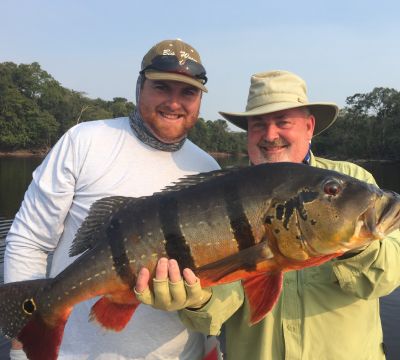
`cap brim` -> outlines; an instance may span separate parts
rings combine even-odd
[[[197,88],[198,88],[204,92],[208,92],[207,88],[199,81],[191,77],[185,75],[174,73],[166,72],[146,71],[144,76],[148,79],[153,80],[166,80],[182,82],[196,87]]]
[[[339,109],[335,103],[310,103],[299,106],[298,104],[288,103],[273,103],[244,112],[219,112],[225,119],[242,129],[247,131],[247,126],[248,120],[246,119],[250,116],[265,115],[273,112],[297,108],[307,107],[314,116],[316,120],[315,121],[314,137],[327,129],[333,124],[337,117]]]

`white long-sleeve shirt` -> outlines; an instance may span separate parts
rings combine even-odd
[[[58,142],[33,174],[33,178],[7,237],[4,270],[5,282],[18,281],[45,277],[48,253],[54,251],[50,273],[50,277],[54,277],[75,259],[68,256],[69,249],[78,228],[88,213],[91,204],[96,200],[107,196],[116,195],[135,197],[150,195],[185,175],[217,169],[218,165],[215,160],[187,139],[181,149],[175,152],[162,152],[145,145],[135,137],[130,127],[128,117],[82,123],[69,130]],[[176,313],[162,312],[141,304],[125,329],[119,333],[108,332],[88,320],[89,310],[96,300],[91,300],[76,305],[67,323],[59,355],[60,360],[75,359],[107,360],[138,359],[198,359],[202,356],[204,338],[200,334],[187,331],[180,322]]]

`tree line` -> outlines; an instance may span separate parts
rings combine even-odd
[[[376,87],[371,92],[362,94],[356,94],[347,98],[345,107],[341,109],[337,121],[327,131],[316,137],[313,141],[313,147],[317,154],[344,159],[377,159],[400,160],[400,92],[391,88]]]
[[[88,98],[85,93],[65,88],[35,62],[31,64],[16,64],[12,62],[2,62],[0,66],[0,151],[30,150],[35,151],[49,150],[66,130],[80,122],[94,120],[126,116],[134,110],[135,104],[122,97],[116,97],[111,101]],[[394,89],[381,87],[373,89],[370,93],[356,94],[347,98],[345,107],[340,110],[338,119],[334,125],[322,134],[314,138],[312,146],[316,154],[332,158],[351,159],[400,159],[400,92]],[[190,139],[208,152],[239,153],[246,153],[246,132],[231,132],[226,121],[220,119],[213,121],[200,118],[189,134]]]
[[[79,122],[97,119],[123,116],[134,109],[134,105],[126,99],[117,97],[110,101],[105,101],[101,99],[89,99],[84,93],[65,88],[49,74],[41,68],[37,62],[30,64],[17,64],[10,62],[0,63],[0,151],[27,150],[36,150],[50,148],[65,131]]]

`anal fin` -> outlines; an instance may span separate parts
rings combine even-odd
[[[104,296],[97,301],[93,306],[90,313],[90,321],[94,320],[106,329],[116,331],[118,332],[123,330],[133,315],[140,302],[136,301],[136,298],[127,302],[123,303],[114,301],[112,297],[106,297]],[[134,296],[132,291],[130,297]]]

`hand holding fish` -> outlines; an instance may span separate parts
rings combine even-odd
[[[153,292],[150,290],[149,285],[150,274],[148,268],[142,268],[139,273],[134,291],[137,299],[143,303],[158,309],[168,311],[174,311],[186,308],[198,308],[205,304],[211,297],[211,289],[202,289],[199,280],[191,270],[187,268],[183,270],[183,279],[182,279],[178,263],[174,259],[160,258],[156,268],[156,275],[153,281]]]

